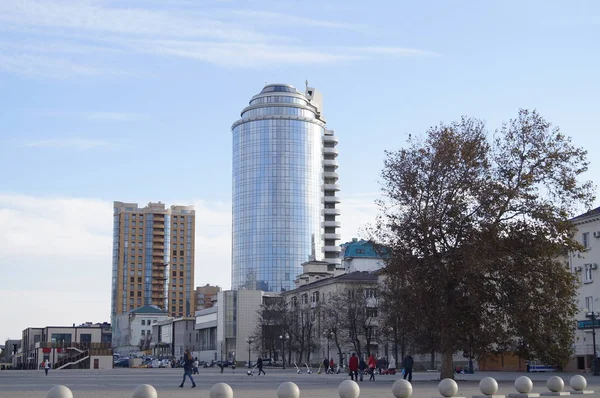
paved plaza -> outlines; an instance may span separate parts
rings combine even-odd
[[[247,376],[244,368],[239,368],[234,371],[228,369],[221,375],[218,370],[208,369],[201,369],[200,374],[194,376],[198,388],[190,389],[189,379],[184,389],[178,388],[183,373],[181,369],[117,369],[104,371],[84,370],[51,371],[46,378],[43,371],[0,371],[0,398],[43,398],[53,385],[65,385],[72,390],[75,398],[130,398],[136,386],[140,384],[152,384],[157,390],[160,397],[168,398],[183,397],[199,397],[208,398],[210,389],[216,382],[226,382],[233,388],[234,397],[253,398],[276,398],[278,386],[285,381],[292,381],[300,387],[301,397],[315,397],[334,398],[338,397],[337,388],[340,382],[349,378],[345,375],[305,374],[296,374],[294,370],[266,369],[267,376]],[[467,397],[479,394],[478,383],[481,378],[488,376],[496,378],[500,384],[498,394],[506,394],[514,392],[513,383],[518,376],[527,375],[534,381],[534,392],[546,392],[545,381],[552,375],[560,375],[565,381],[565,390],[569,389],[568,382],[572,374],[560,373],[508,373],[482,372],[472,375],[456,375],[460,395]],[[434,372],[416,372],[413,378],[414,398],[428,398],[439,396],[437,389],[438,374]],[[361,397],[390,398],[392,383],[401,376],[376,376],[376,382],[367,382],[368,376],[361,384]],[[587,374],[589,389],[600,391],[600,376],[596,377]],[[599,393],[592,397],[600,397]]]

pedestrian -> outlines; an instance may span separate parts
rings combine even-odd
[[[334,365],[334,360],[332,357],[329,364],[329,370],[331,374],[334,374],[335,364]]]
[[[265,371],[263,369],[263,361],[261,357],[259,357],[257,361],[257,365],[256,365],[258,369],[258,375],[259,377],[262,371],[263,375],[266,375]]]
[[[375,373],[377,364],[377,360],[375,359],[374,355],[370,355],[368,359],[368,364],[370,376],[370,381],[374,381],[375,379]]]
[[[329,362],[327,358],[323,360],[323,366],[325,374],[328,374],[329,372]]]
[[[188,348],[187,350],[186,348],[183,361],[184,363],[183,368],[184,366],[184,373],[182,383],[178,387],[183,388],[186,379],[186,375],[188,377],[192,383],[192,387],[190,388],[194,388],[196,387],[196,383],[194,381],[192,377],[192,372],[193,360],[190,352]]]
[[[360,380],[362,383],[363,379],[363,376],[367,367],[367,365],[363,358],[361,358],[359,364],[359,374]]]
[[[50,364],[49,360],[46,360],[44,364],[45,375],[47,376],[48,374],[48,372],[50,368]]]
[[[412,380],[412,370],[414,363],[413,357],[412,357],[410,353],[404,358],[403,362],[404,372],[404,379],[407,379],[407,375],[408,377],[408,381],[411,382]]]
[[[195,358],[193,364],[193,374],[199,374],[198,367],[199,369],[199,362],[197,358]]]
[[[357,355],[356,357],[356,353],[352,353],[351,357],[348,364],[349,366],[349,373],[351,377],[351,380],[355,380],[358,381],[358,369],[359,361]]]

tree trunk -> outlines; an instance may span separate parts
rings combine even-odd
[[[441,363],[440,380],[447,378],[454,379],[453,350],[452,340],[449,334],[451,332],[448,330],[443,330],[441,338]]]
[[[431,351],[430,360],[430,368],[431,370],[435,370],[435,350],[433,350]]]

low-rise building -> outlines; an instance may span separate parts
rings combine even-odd
[[[110,333],[111,325],[106,323],[100,324],[85,323],[79,326],[48,326],[44,328],[28,328],[23,331],[23,340],[21,355],[21,368],[36,369],[44,361],[49,361],[53,369],[110,369],[113,365],[113,353],[110,342],[103,341]]]
[[[565,264],[579,279],[581,283],[578,293],[578,312],[576,316],[576,323],[577,327],[575,335],[573,359],[569,365],[567,370],[582,371],[591,369],[593,356],[600,356],[600,335],[597,334],[596,348],[594,345],[592,333],[600,327],[600,323],[597,318],[600,317],[600,271],[598,267],[600,263],[600,207],[575,217],[571,220],[577,228],[576,239],[585,247],[585,251],[580,253],[569,253]],[[592,314],[594,314],[594,322],[592,322]]]
[[[16,356],[21,347],[21,340],[12,339],[8,339],[5,343],[2,350],[2,355],[0,358],[0,365],[5,367],[9,366],[13,366],[13,360]]]
[[[126,355],[132,353],[144,352],[151,349],[152,335],[152,326],[169,318],[169,313],[156,306],[150,305],[146,305],[115,317],[115,323],[113,327],[114,332],[112,342],[113,350],[117,353]]]
[[[198,343],[195,348],[194,355],[196,357],[200,360],[209,362],[218,360],[217,341],[217,306],[196,311],[195,331],[196,330],[198,338]]]
[[[195,329],[195,317],[182,317],[180,318],[170,318],[152,325],[152,340],[151,344],[153,355],[161,358],[170,357],[181,359],[186,349],[194,352],[198,343],[198,335]]]

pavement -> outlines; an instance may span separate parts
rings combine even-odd
[[[200,375],[193,375],[198,387],[192,390],[188,379],[183,389],[178,388],[183,374],[181,369],[120,369],[107,370],[72,370],[50,371],[47,377],[43,371],[0,371],[0,398],[45,398],[48,390],[55,385],[65,385],[71,389],[75,398],[131,398],[135,388],[141,384],[150,384],[155,387],[160,398],[209,397],[209,390],[215,383],[224,382],[230,385],[234,392],[234,397],[255,398],[276,398],[279,385],[287,380],[297,384],[300,389],[301,397],[312,397],[335,398],[339,397],[337,389],[342,380],[350,379],[347,375],[306,374],[296,374],[294,369],[266,369],[266,376],[247,376],[245,368],[226,369],[222,375],[218,369],[200,369]],[[516,392],[513,387],[514,379],[525,374],[533,380],[534,388],[533,392],[544,392],[546,381],[551,375],[559,375],[565,382],[565,391],[569,391],[568,382],[572,374],[558,373],[480,372],[472,375],[455,375],[459,388],[458,396],[469,397],[481,394],[478,388],[479,381],[484,377],[493,377],[498,381],[499,389],[498,394],[507,394]],[[368,381],[368,376],[360,383],[361,397],[386,398],[394,397],[391,392],[392,384],[402,376],[398,374],[394,376],[376,375],[376,380],[372,382]],[[438,372],[414,372],[413,377],[413,398],[431,398],[440,396],[437,387],[439,376]],[[599,391],[590,397],[600,398],[600,377],[584,374],[588,382],[588,389]]]

